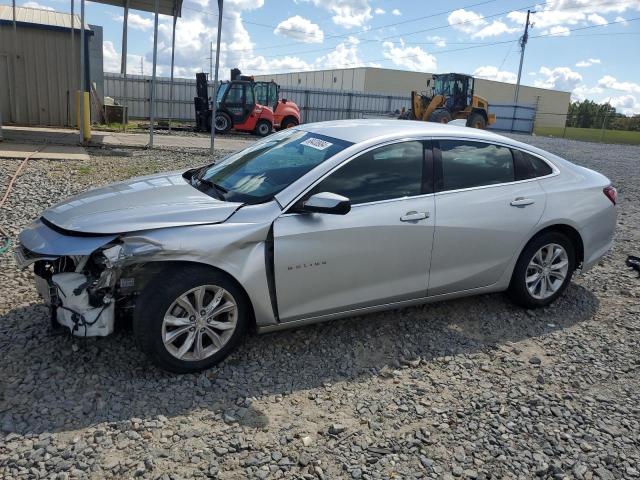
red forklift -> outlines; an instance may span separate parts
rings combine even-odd
[[[284,99],[279,99],[279,85],[274,82],[255,81],[253,77],[242,75],[239,69],[235,68],[231,70],[231,80],[221,82],[217,94],[216,114],[214,123],[217,133],[225,133],[232,129],[239,131],[255,133],[260,136],[265,136],[271,133],[274,128],[278,130],[295,126],[300,123],[300,114],[298,106],[294,102]],[[196,129],[200,131],[210,131],[212,123],[211,99],[208,95],[208,82],[206,73],[196,73],[196,85],[197,95],[194,99],[195,109]]]

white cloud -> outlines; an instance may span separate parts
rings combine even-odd
[[[540,80],[536,80],[534,84],[536,87],[560,90],[565,91],[572,91],[582,80],[582,76],[577,72],[572,71],[569,67],[556,67],[552,69],[544,66],[539,68]]]
[[[454,28],[465,33],[472,34],[479,30],[482,27],[487,24],[482,15],[474,12],[463,9],[459,9],[452,12],[448,17],[448,24]]]
[[[429,42],[433,42],[436,46],[441,48],[446,47],[447,43],[446,44],[446,39],[442,37],[435,35],[437,36],[428,36],[427,39]]]
[[[627,20],[623,17],[621,16],[617,16],[614,21],[616,22],[620,22],[624,25],[626,25],[628,24]]]
[[[605,18],[600,15],[596,13],[592,13],[587,16],[587,20],[592,23],[596,25],[604,25],[608,23],[608,22]]]
[[[600,64],[601,60],[597,58],[588,58],[588,59],[577,62],[575,66],[578,67],[582,67],[582,68],[591,66],[596,64]]]
[[[39,2],[33,1],[28,1],[22,4],[23,7],[38,9],[50,11],[54,11],[54,8],[37,3]]]
[[[599,86],[604,87],[615,90],[631,93],[640,93],[640,84],[631,82],[619,82],[614,76],[606,75],[599,80],[598,83]]]
[[[603,25],[609,22],[603,15],[613,13],[622,13],[628,10],[640,11],[640,0],[603,1],[583,0],[549,0],[537,8],[535,13],[531,14],[531,21],[538,27],[542,29],[549,29],[553,27],[563,27],[561,34],[568,30],[567,25]],[[513,11],[506,15],[508,19],[521,26],[525,24],[526,12],[521,11]],[[615,21],[625,21],[622,17],[618,16]]]
[[[226,6],[225,10],[228,11],[227,9],[230,5],[238,10],[253,10],[261,8],[264,4],[264,0],[225,0],[225,6]],[[207,6],[208,4],[208,0],[203,0]]]
[[[486,26],[475,33],[472,36],[476,38],[482,38],[498,36],[505,33],[513,33],[521,30],[517,27],[509,27],[501,21],[495,19],[491,24]]]
[[[593,97],[594,95],[599,94],[603,92],[602,88],[597,86],[591,87],[586,86],[588,85],[582,84],[578,84],[573,90],[571,94],[571,99],[574,101],[582,101],[589,97]]]
[[[324,39],[324,34],[318,25],[313,23],[307,19],[298,15],[296,15],[285,20],[279,23],[274,31],[274,34],[288,37],[307,43],[322,43]]]
[[[316,7],[320,7],[331,12],[333,15],[332,19],[335,24],[348,29],[354,27],[361,27],[372,18],[372,10],[369,4],[369,0],[311,0]]]
[[[569,28],[564,26],[558,25],[554,26],[553,26],[547,30],[542,33],[543,35],[560,36],[569,36],[570,34]]]
[[[482,66],[473,71],[473,76],[475,77],[509,83],[515,83],[517,80],[517,76],[515,73],[508,71],[500,71],[497,67],[493,66]]]
[[[314,67],[319,69],[336,68],[350,68],[364,65],[363,61],[358,54],[358,45],[360,42],[356,37],[350,36],[346,41],[336,46],[334,50],[326,55],[319,57],[314,63]]]
[[[128,26],[134,29],[144,31],[150,30],[153,28],[154,24],[153,18],[140,15],[136,13],[129,13],[128,18]],[[120,15],[115,17],[119,21],[124,21],[124,15]]]
[[[404,40],[400,40],[399,46],[396,47],[394,43],[387,41],[383,43],[383,56],[391,61],[394,65],[401,66],[410,70],[427,72],[437,70],[437,62],[436,57],[428,53],[418,46],[405,46]]]
[[[393,9],[391,13],[396,16],[400,16],[401,15],[401,11],[400,10],[396,8],[397,9]]]
[[[120,72],[121,63],[120,58],[120,54],[116,51],[114,46],[111,41],[103,41],[103,65],[104,71],[109,72]]]
[[[640,114],[640,101],[633,95],[623,95],[616,97],[610,97],[609,103],[619,111],[627,115],[633,115]]]
[[[386,13],[387,12],[383,9],[379,7],[375,9],[374,12],[377,15],[382,15]]]

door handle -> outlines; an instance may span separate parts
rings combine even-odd
[[[522,197],[518,197],[513,200],[510,203],[511,206],[520,207],[530,205],[535,203],[535,200],[528,198]]]
[[[425,212],[409,211],[404,215],[400,217],[400,220],[404,222],[416,221],[428,218],[429,216],[429,212]]]

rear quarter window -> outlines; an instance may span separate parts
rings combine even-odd
[[[545,161],[538,157],[523,151],[513,150],[514,155],[516,174],[516,180],[522,180],[546,176],[553,173],[553,169]]]

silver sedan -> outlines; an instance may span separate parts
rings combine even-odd
[[[250,328],[265,332],[374,311],[505,290],[513,301],[527,308],[545,307],[565,291],[575,270],[587,270],[611,248],[616,220],[616,191],[606,177],[539,149],[486,131],[430,123],[406,121],[352,120],[303,125],[274,134],[216,163],[189,170],[142,177],[92,190],[51,207],[21,234],[15,257],[22,268],[33,264],[38,291],[51,306],[52,320],[79,336],[103,336],[112,333],[119,319],[131,319],[138,346],[160,367],[177,373],[208,368],[226,357]]]

